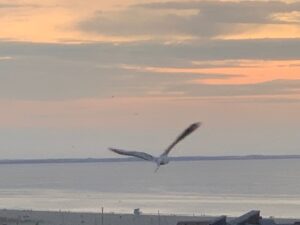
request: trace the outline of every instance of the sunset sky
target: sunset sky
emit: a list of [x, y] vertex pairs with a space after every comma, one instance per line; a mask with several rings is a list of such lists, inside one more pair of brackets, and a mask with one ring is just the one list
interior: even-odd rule
[[157, 155], [191, 122], [202, 121], [203, 126], [176, 147], [172, 155], [237, 155], [260, 154], [300, 154], [300, 1], [263, 1], [217, 0], [207, 1], [97, 0], [80, 1], [76, 0], [0, 0], [0, 143], [1, 159], [24, 158], [95, 157], [118, 157], [108, 151], [106, 147], [117, 147], [136, 150], [144, 150]]

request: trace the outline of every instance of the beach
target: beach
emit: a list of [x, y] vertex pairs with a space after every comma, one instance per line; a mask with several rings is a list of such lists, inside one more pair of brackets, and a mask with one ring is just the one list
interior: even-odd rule
[[[49, 211], [27, 210], [20, 210], [0, 209], [0, 224], [3, 225], [154, 225], [176, 225], [180, 221], [200, 221], [204, 223], [215, 219], [218, 217], [204, 216], [191, 216], [177, 215], [145, 214], [137, 215], [133, 214], [107, 213], [101, 212], [97, 213], [93, 212], [81, 212], [59, 211]], [[292, 224], [300, 220], [300, 219], [295, 219], [281, 218], [279, 219], [273, 218], [276, 223], [283, 224]], [[230, 221], [236, 218], [235, 217], [227, 218], [227, 221]]]
[[140, 224], [147, 225], [157, 224], [164, 225], [168, 225], [177, 224], [178, 221], [191, 220], [197, 220], [206, 221], [211, 219], [214, 217], [209, 217], [169, 215], [138, 215], [130, 214], [108, 213], [101, 213], [77, 212], [55, 211], [15, 210], [2, 209], [0, 212], [0, 219], [1, 225], [17, 225], [21, 224], [32, 225], [136, 225]]

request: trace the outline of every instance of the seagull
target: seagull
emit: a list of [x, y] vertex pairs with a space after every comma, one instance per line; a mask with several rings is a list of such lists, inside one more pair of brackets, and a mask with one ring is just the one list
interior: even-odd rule
[[118, 154], [136, 157], [147, 161], [151, 161], [155, 163], [156, 163], [157, 166], [155, 172], [158, 170], [161, 165], [165, 165], [169, 163], [170, 159], [169, 159], [168, 155], [175, 145], [179, 142], [198, 128], [202, 124], [199, 122], [192, 124], [183, 131], [168, 147], [159, 157], [156, 157], [144, 152], [133, 151], [121, 150], [123, 149], [110, 148], [108, 149]]

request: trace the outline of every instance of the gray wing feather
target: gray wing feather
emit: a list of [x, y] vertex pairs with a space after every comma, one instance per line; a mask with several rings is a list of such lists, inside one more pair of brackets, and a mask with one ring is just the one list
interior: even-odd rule
[[150, 161], [154, 161], [155, 159], [152, 155], [142, 152], [132, 151], [122, 150], [120, 149], [110, 148], [108, 149], [118, 154], [123, 155], [131, 156], [139, 158], [145, 160]]
[[194, 123], [192, 124], [182, 132], [168, 148], [164, 151], [162, 155], [168, 155], [169, 153], [175, 145], [183, 139], [194, 131], [199, 127], [201, 126], [201, 124], [199, 121], [198, 123]]

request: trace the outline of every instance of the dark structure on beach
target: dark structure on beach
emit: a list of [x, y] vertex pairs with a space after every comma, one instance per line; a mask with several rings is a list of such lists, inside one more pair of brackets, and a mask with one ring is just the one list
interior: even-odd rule
[[272, 219], [266, 219], [261, 217], [260, 215], [260, 211], [256, 210], [252, 210], [239, 217], [229, 220], [226, 216], [222, 216], [218, 217], [215, 219], [208, 221], [200, 220], [202, 221], [181, 221], [176, 224], [178, 225], [300, 225], [300, 220], [299, 222], [295, 222], [291, 224], [278, 224]]

